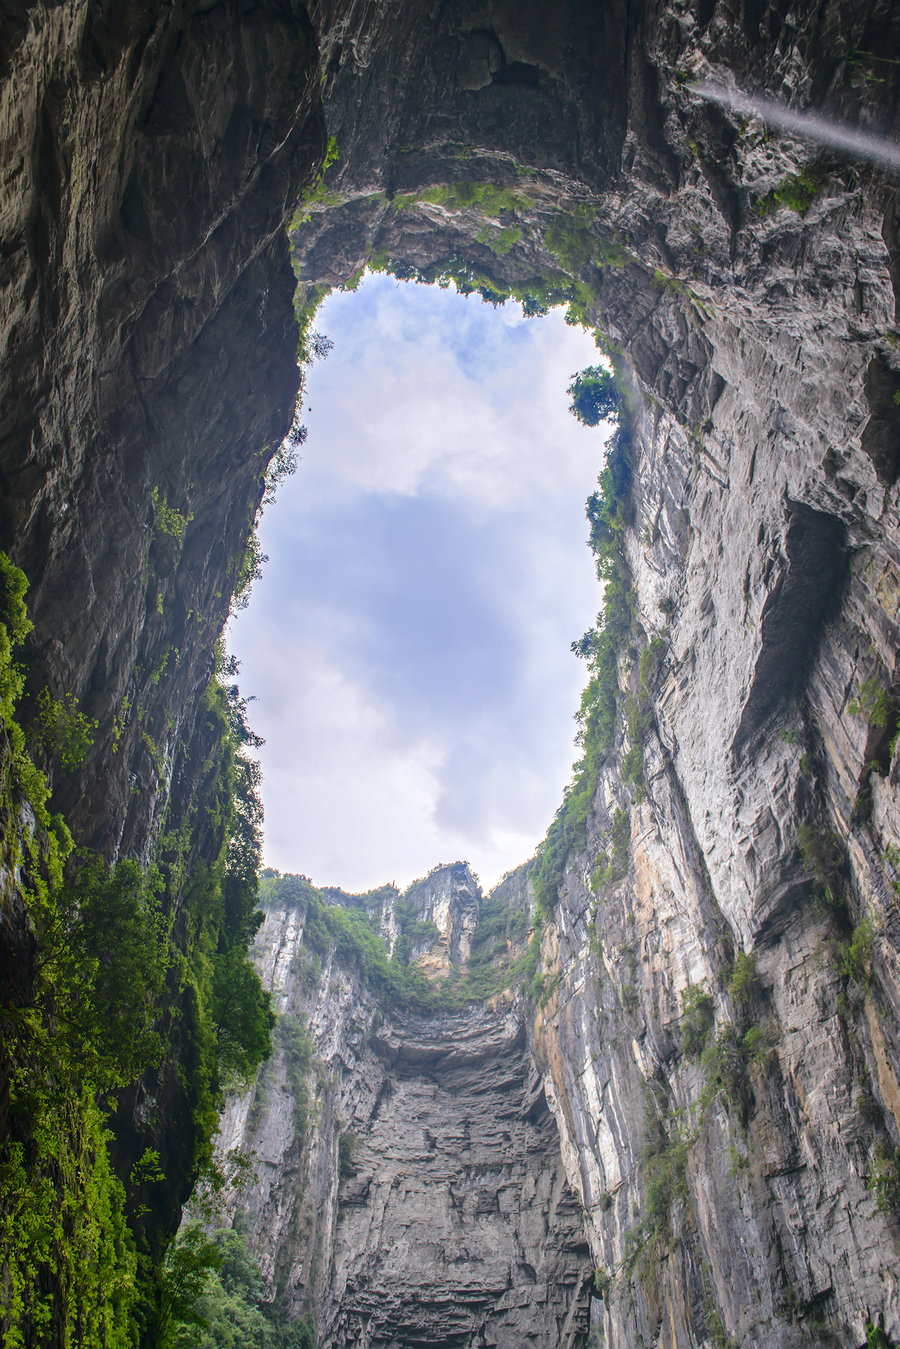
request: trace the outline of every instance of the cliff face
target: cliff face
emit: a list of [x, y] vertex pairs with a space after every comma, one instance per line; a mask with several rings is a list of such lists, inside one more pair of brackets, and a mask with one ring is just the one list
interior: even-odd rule
[[[557, 1131], [528, 1048], [521, 1006], [512, 1003], [419, 1015], [385, 1007], [330, 945], [319, 961], [304, 943], [306, 904], [303, 889], [269, 907], [254, 950], [263, 978], [277, 993], [280, 1018], [275, 1054], [250, 1094], [227, 1108], [219, 1145], [253, 1153], [257, 1180], [232, 1203], [232, 1216], [258, 1256], [271, 1298], [299, 1317], [314, 1308], [321, 1343], [337, 1347], [427, 1344], [574, 1345], [585, 1341], [592, 1267], [579, 1205], [563, 1169]], [[467, 867], [440, 868], [406, 894], [412, 912], [438, 929], [420, 958], [422, 967], [447, 973], [461, 962], [446, 939], [476, 913], [481, 894]], [[299, 1063], [295, 1043], [308, 1025], [307, 1056]]]
[[[900, 1094], [898, 653], [900, 416], [900, 238], [894, 180], [699, 96], [694, 77], [758, 90], [897, 137], [899, 36], [890, 3], [799, 4], [492, 4], [231, 2], [114, 7], [73, 2], [8, 5], [0, 21], [0, 132], [8, 173], [0, 187], [2, 541], [31, 577], [30, 686], [70, 692], [101, 728], [85, 765], [54, 784], [79, 839], [114, 855], [150, 857], [171, 793], [176, 827], [198, 792], [195, 715], [272, 448], [289, 424], [296, 384], [285, 217], [302, 289], [347, 282], [369, 258], [398, 272], [523, 297], [531, 310], [565, 299], [574, 319], [600, 330], [629, 394], [631, 484], [620, 522], [632, 607], [616, 670], [620, 715], [591, 787], [590, 809], [545, 898], [543, 1000], [424, 1021], [390, 1015], [326, 954], [323, 975], [304, 967], [299, 910], [269, 913], [261, 952], [288, 1012], [308, 1016], [322, 1070], [318, 1103], [300, 1130], [308, 1048], [280, 1044], [255, 1121], [231, 1108], [225, 1136], [255, 1138], [264, 1164], [248, 1221], [274, 1295], [318, 1310], [326, 1343], [518, 1343], [578, 1343], [585, 1335], [585, 1264], [599, 1268], [592, 1314], [613, 1346], [856, 1344], [900, 1337], [896, 1268]], [[421, 927], [409, 951], [445, 979], [467, 954], [478, 898], [460, 871], [412, 898]], [[325, 146], [320, 92], [341, 156], [320, 188], [311, 187]], [[19, 913], [9, 910], [10, 950], [25, 950]], [[385, 934], [396, 938], [395, 899], [381, 900]]]
[[82, 772], [57, 788], [78, 839], [113, 855], [150, 855], [163, 819], [180, 746], [190, 738], [198, 695], [209, 679], [211, 646], [225, 618], [270, 454], [289, 426], [298, 383], [290, 272], [281, 226], [325, 146], [314, 37], [302, 5], [262, 4], [250, 16], [239, 4], [142, 5], [125, 9], [75, 3], [5, 7], [0, 30], [5, 65], [0, 118], [5, 175], [2, 193], [3, 246], [0, 297], [5, 354], [0, 385], [3, 543], [29, 577], [33, 636], [30, 683], [72, 695], [101, 729]]

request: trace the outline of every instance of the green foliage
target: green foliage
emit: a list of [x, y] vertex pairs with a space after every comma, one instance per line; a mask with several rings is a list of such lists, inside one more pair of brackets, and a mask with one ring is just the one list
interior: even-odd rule
[[866, 1330], [866, 1349], [892, 1349], [891, 1343], [884, 1331], [882, 1327], [878, 1325], [872, 1320], [867, 1320], [865, 1328]]
[[684, 1052], [688, 1057], [698, 1058], [705, 1049], [714, 1025], [714, 1001], [704, 983], [688, 986], [682, 994], [682, 1040]]
[[746, 1107], [747, 1067], [740, 1040], [733, 1026], [726, 1022], [719, 1029], [714, 1041], [708, 1044], [701, 1054], [701, 1065], [706, 1075], [707, 1083], [701, 1098], [701, 1103], [705, 1108], [720, 1091], [743, 1117]]
[[769, 1060], [775, 1041], [775, 1032], [772, 1025], [754, 1025], [750, 1026], [743, 1036], [741, 1042], [742, 1052], [749, 1063], [757, 1067], [763, 1067]]
[[871, 960], [876, 932], [872, 919], [867, 914], [854, 926], [850, 941], [841, 945], [841, 971], [862, 987], [868, 987], [871, 982]]
[[453, 212], [473, 210], [485, 216], [496, 218], [501, 212], [516, 213], [527, 211], [532, 205], [532, 197], [515, 193], [508, 188], [493, 184], [478, 183], [468, 180], [461, 180], [448, 185], [434, 187], [416, 195], [398, 194], [394, 199], [394, 208], [399, 210], [423, 201], [441, 205]]
[[569, 854], [585, 846], [587, 839], [586, 822], [601, 766], [614, 744], [618, 703], [618, 657], [633, 620], [633, 598], [630, 573], [621, 550], [631, 481], [630, 442], [623, 425], [611, 437], [606, 467], [599, 477], [599, 490], [587, 500], [591, 547], [597, 558], [598, 576], [605, 581], [604, 604], [596, 626], [571, 646], [575, 653], [588, 661], [590, 674], [576, 718], [579, 724], [577, 739], [584, 755], [574, 768], [573, 780], [539, 850], [533, 880], [539, 911], [549, 915], [554, 908]]
[[[454, 1010], [473, 1002], [481, 1002], [507, 987], [518, 985], [532, 991], [540, 950], [539, 924], [530, 932], [527, 912], [507, 906], [502, 899], [485, 899], [472, 938], [470, 960], [461, 974], [441, 982], [432, 982], [409, 960], [410, 942], [433, 939], [437, 931], [432, 923], [418, 919], [407, 903], [389, 888], [401, 929], [391, 957], [386, 943], [373, 925], [373, 911], [381, 912], [383, 891], [359, 897], [331, 891], [345, 902], [331, 902], [303, 876], [267, 874], [262, 877], [261, 897], [264, 904], [292, 903], [305, 908], [304, 945], [316, 958], [332, 951], [339, 966], [358, 974], [386, 1006], [420, 1010]], [[521, 943], [528, 937], [526, 948], [513, 956], [509, 949], [510, 942]]]
[[601, 852], [595, 860], [590, 877], [590, 887], [595, 894], [605, 886], [615, 884], [626, 877], [631, 836], [630, 811], [619, 808], [614, 813], [609, 836], [606, 841], [609, 851]]
[[327, 142], [325, 155], [322, 166], [323, 173], [334, 163], [340, 158], [340, 154], [335, 136], [329, 136]]
[[373, 929], [365, 914], [343, 905], [325, 903], [321, 895], [304, 877], [281, 877], [280, 890], [298, 891], [306, 904], [304, 943], [312, 952], [323, 955], [331, 948], [341, 967], [354, 970], [387, 1004], [425, 1008], [433, 1003], [436, 994], [421, 971], [400, 961], [392, 961], [385, 942]]
[[349, 1130], [340, 1134], [338, 1149], [338, 1173], [341, 1178], [345, 1177], [353, 1172], [353, 1160], [359, 1141], [355, 1132]]
[[593, 1291], [595, 1295], [602, 1300], [605, 1300], [612, 1282], [611, 1276], [604, 1267], [598, 1265], [595, 1269], [593, 1279]]
[[263, 988], [256, 969], [247, 961], [245, 944], [240, 941], [229, 942], [213, 962], [209, 1006], [217, 1044], [217, 1073], [219, 1089], [228, 1092], [245, 1090], [252, 1081], [260, 1062], [267, 1058], [271, 1050], [271, 1032], [275, 1021], [268, 992]]
[[900, 1213], [900, 1150], [893, 1150], [889, 1153], [877, 1159], [872, 1167], [867, 1184], [875, 1196], [876, 1209], [880, 1212], [889, 1213]]
[[844, 865], [844, 849], [838, 837], [831, 831], [802, 824], [798, 829], [798, 840], [804, 865], [812, 877], [821, 887], [826, 898], [832, 903], [840, 891], [840, 875]]
[[818, 194], [819, 186], [809, 169], [803, 169], [800, 174], [787, 176], [772, 194], [776, 203], [801, 214], [806, 212]]
[[668, 644], [663, 637], [656, 636], [651, 639], [649, 644], [641, 650], [639, 661], [639, 673], [640, 687], [643, 694], [649, 695], [653, 688], [660, 668], [668, 649]]
[[181, 542], [188, 524], [193, 518], [193, 514], [189, 512], [183, 512], [170, 505], [165, 498], [161, 496], [158, 487], [153, 487], [151, 494], [151, 500], [153, 508], [153, 528], [157, 538], [172, 538]]
[[741, 1017], [745, 1015], [760, 991], [760, 982], [755, 956], [751, 953], [739, 952], [735, 959], [729, 982], [729, 991], [736, 1010]]
[[641, 801], [644, 796], [644, 762], [643, 749], [640, 743], [633, 743], [622, 757], [622, 780], [634, 790], [636, 801]]
[[755, 206], [758, 215], [764, 218], [776, 211], [777, 207], [784, 207], [804, 215], [820, 191], [820, 185], [816, 177], [809, 168], [804, 168], [799, 174], [789, 175], [777, 186], [765, 196], [756, 201]]
[[[6, 1349], [22, 1349], [40, 1343], [78, 1344], [83, 1349], [132, 1349], [136, 1342], [133, 1316], [137, 1259], [124, 1216], [125, 1192], [110, 1167], [105, 1116], [88, 1087], [78, 1089], [62, 1075], [53, 1080], [48, 1068], [42, 1074], [32, 1055], [28, 1081], [14, 1089], [12, 1131], [0, 1154], [0, 1245], [4, 1253], [4, 1277], [0, 1295], [0, 1312]], [[20, 1117], [32, 1110], [27, 1138], [22, 1138]], [[67, 1290], [62, 1304], [53, 1293], [59, 1286]]]
[[306, 428], [299, 423], [298, 417], [299, 409], [288, 436], [285, 441], [276, 451], [268, 465], [265, 478], [265, 487], [262, 503], [263, 508], [273, 503], [280, 485], [297, 471], [298, 461], [297, 449], [306, 440]]
[[167, 1264], [172, 1302], [170, 1343], [177, 1349], [315, 1349], [315, 1333], [310, 1319], [292, 1323], [265, 1302], [263, 1281], [258, 1267], [241, 1236], [234, 1229], [220, 1228], [205, 1236], [199, 1228], [189, 1227], [181, 1233]]
[[72, 770], [83, 763], [92, 744], [99, 722], [90, 719], [80, 711], [74, 695], [65, 693], [59, 700], [53, 698], [46, 687], [39, 692], [37, 701], [36, 734], [48, 755], [65, 770]]
[[893, 701], [891, 695], [876, 678], [870, 678], [861, 684], [855, 696], [848, 701], [848, 710], [852, 715], [865, 718], [872, 726], [880, 729], [889, 725], [893, 712]]
[[506, 256], [522, 236], [522, 229], [517, 226], [509, 226], [496, 229], [485, 226], [476, 235], [476, 241], [485, 245], [494, 253], [499, 256]]
[[255, 527], [249, 533], [243, 552], [239, 558], [232, 596], [232, 609], [236, 611], [244, 610], [248, 605], [253, 584], [261, 577], [263, 565], [268, 561], [268, 556], [263, 553]]
[[690, 1142], [680, 1137], [668, 1140], [645, 1158], [645, 1205], [643, 1219], [645, 1234], [649, 1236], [663, 1233], [667, 1228], [672, 1207], [678, 1201], [683, 1201], [687, 1196], [687, 1161]]
[[602, 366], [591, 366], [572, 376], [573, 382], [566, 390], [571, 395], [570, 411], [583, 425], [596, 426], [602, 420], [617, 422], [620, 415], [620, 397], [613, 372]]
[[56, 894], [32, 895], [31, 917], [41, 959], [34, 997], [47, 1023], [55, 1026], [54, 1045], [57, 1063], [66, 1058], [73, 1071], [105, 1091], [134, 1082], [147, 1065], [159, 1063], [163, 1044], [156, 1028], [158, 1002], [164, 991], [171, 958], [168, 940], [169, 924], [160, 907], [161, 878], [154, 867], [143, 873], [136, 862], [124, 860], [111, 869], [100, 857], [89, 857]]
[[[159, 1154], [148, 1148], [132, 1168], [127, 1191], [111, 1170], [107, 1121], [119, 1093], [150, 1068], [175, 1080], [169, 1037], [177, 1027], [180, 1063], [176, 1081], [188, 1134], [178, 1139], [184, 1180], [209, 1157], [218, 1103], [228, 1082], [248, 1077], [268, 1050], [269, 1002], [245, 954], [254, 931], [259, 845], [258, 771], [239, 751], [252, 740], [237, 692], [212, 684], [202, 705], [198, 738], [204, 747], [203, 788], [182, 828], [163, 835], [159, 868], [124, 859], [114, 867], [84, 851], [62, 872], [74, 845], [63, 820], [47, 811], [48, 784], [27, 755], [15, 712], [23, 681], [12, 652], [30, 629], [24, 604], [25, 577], [0, 554], [0, 703], [10, 752], [3, 780], [4, 862], [17, 870], [34, 949], [33, 980], [26, 999], [3, 1007], [4, 1049], [15, 1068], [9, 1094], [8, 1132], [0, 1152], [0, 1227], [6, 1263], [0, 1297], [5, 1341], [11, 1348], [45, 1341], [51, 1324], [55, 1342], [107, 1349], [132, 1347], [141, 1323], [151, 1343], [162, 1345], [166, 1307], [149, 1305], [161, 1283], [145, 1233], [152, 1227], [151, 1207], [144, 1201], [163, 1180]], [[93, 728], [68, 697], [55, 701], [47, 696], [39, 701], [39, 728], [63, 763], [79, 761]], [[218, 860], [185, 868], [184, 851], [199, 833]], [[30, 802], [37, 826], [22, 829], [19, 803]]]
[[545, 245], [558, 259], [567, 272], [574, 276], [591, 261], [595, 248], [598, 242], [591, 231], [590, 226], [597, 213], [591, 207], [582, 206], [555, 215], [544, 237]]
[[308, 1124], [309, 1092], [307, 1077], [313, 1063], [313, 1040], [308, 1028], [300, 1016], [290, 1013], [283, 1013], [278, 1017], [275, 1027], [275, 1043], [284, 1060], [292, 1098], [295, 1132], [294, 1148], [299, 1151], [305, 1141]]
[[[24, 597], [27, 590], [27, 580], [23, 572], [12, 563], [5, 553], [0, 552], [0, 714], [8, 738], [15, 768], [24, 767], [24, 737], [16, 718], [16, 705], [24, 689], [24, 673], [21, 667], [13, 658], [13, 650], [25, 640], [33, 626], [28, 618]], [[46, 791], [40, 802], [46, 799]]]

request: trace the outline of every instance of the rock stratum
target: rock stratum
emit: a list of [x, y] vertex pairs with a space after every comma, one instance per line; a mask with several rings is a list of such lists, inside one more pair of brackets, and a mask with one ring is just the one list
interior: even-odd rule
[[[900, 230], [895, 176], [700, 95], [704, 82], [768, 95], [897, 141], [900, 37], [890, 3], [506, 3], [197, 3], [131, 5], [17, 0], [0, 16], [0, 328], [0, 543], [29, 577], [28, 693], [70, 697], [99, 727], [81, 764], [46, 763], [54, 795], [80, 845], [145, 864], [178, 844], [185, 871], [213, 864], [224, 843], [209, 806], [211, 749], [203, 694], [272, 453], [291, 423], [297, 386], [292, 261], [303, 318], [328, 286], [351, 284], [365, 264], [543, 307], [559, 302], [600, 335], [627, 393], [619, 474], [593, 535], [621, 610], [586, 648], [596, 681], [583, 770], [536, 864], [514, 883], [540, 928], [539, 974], [484, 1006], [417, 1014], [390, 1008], [332, 951], [302, 986], [274, 981], [289, 1016], [308, 1018], [324, 1080], [300, 1150], [290, 1151], [309, 1068], [290, 1079], [284, 1044], [263, 1072], [271, 1107], [249, 1122], [231, 1105], [225, 1132], [255, 1139], [264, 1167], [247, 1216], [270, 1292], [290, 1310], [314, 1309], [324, 1344], [581, 1344], [601, 1331], [610, 1346], [881, 1345], [900, 1341], [896, 1270], [900, 1187], [900, 844], [897, 663], [900, 590]], [[191, 1053], [181, 992], [164, 1063], [117, 1099], [113, 1161], [124, 1179], [149, 1145], [160, 1155], [167, 1183], [136, 1196], [128, 1221], [158, 1259], [196, 1176], [199, 1152], [182, 1141], [198, 1104], [183, 1087]], [[4, 797], [3, 962], [7, 1007], [26, 1008], [41, 965], [8, 838], [29, 823]], [[40, 1278], [49, 1318], [35, 1321], [4, 1299], [6, 1339], [31, 1346], [73, 1343], [69, 1293], [49, 1264]], [[458, 927], [410, 952], [444, 980], [461, 961], [481, 900], [447, 901]], [[302, 950], [303, 913], [271, 905], [260, 938], [262, 963]], [[191, 927], [171, 869], [167, 896], [177, 949], [190, 951]], [[7, 1053], [0, 1123], [15, 1130], [17, 1058]], [[320, 180], [327, 126], [340, 154]]]

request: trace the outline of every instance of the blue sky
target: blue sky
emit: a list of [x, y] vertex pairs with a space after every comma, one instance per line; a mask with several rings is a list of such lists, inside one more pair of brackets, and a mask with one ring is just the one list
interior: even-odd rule
[[599, 359], [588, 333], [565, 326], [560, 310], [543, 319], [524, 319], [517, 305], [494, 309], [477, 298], [371, 275], [353, 292], [328, 297], [314, 324], [335, 341], [332, 353], [309, 370], [303, 417], [309, 431], [298, 470], [262, 515], [259, 533], [268, 561], [248, 606], [230, 622], [228, 645], [241, 663], [241, 692], [253, 696], [252, 725], [267, 740], [262, 750], [266, 864], [354, 891], [390, 881], [405, 885], [440, 862], [467, 859], [486, 886], [533, 853], [559, 804], [574, 755], [574, 714], [585, 672], [568, 647], [592, 622], [601, 598], [586, 540], [584, 506], [601, 466], [605, 432], [580, 426], [567, 412], [566, 386], [574, 372]]

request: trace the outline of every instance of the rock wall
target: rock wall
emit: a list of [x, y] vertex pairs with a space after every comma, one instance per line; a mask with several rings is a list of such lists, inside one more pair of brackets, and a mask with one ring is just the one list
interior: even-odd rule
[[150, 855], [210, 668], [212, 645], [224, 621], [271, 454], [290, 424], [298, 383], [291, 279], [282, 222], [325, 151], [315, 42], [303, 5], [272, 0], [249, 13], [237, 3], [109, 5], [85, 3], [5, 5], [0, 25], [4, 77], [0, 97], [0, 139], [6, 171], [1, 192], [0, 322], [5, 353], [0, 380], [1, 543], [29, 576], [34, 633], [29, 664], [30, 686], [72, 695], [101, 728], [84, 769], [54, 785], [79, 841], [112, 855]]
[[[593, 1270], [579, 1206], [563, 1168], [556, 1128], [527, 1047], [521, 1003], [421, 1015], [386, 1008], [330, 950], [320, 965], [303, 945], [305, 911], [302, 893], [269, 909], [254, 949], [264, 979], [277, 993], [281, 1027], [309, 1026], [312, 1055], [300, 1074], [284, 1029], [276, 1036], [276, 1053], [252, 1092], [229, 1107], [223, 1119], [219, 1142], [224, 1152], [236, 1147], [253, 1155], [257, 1180], [231, 1203], [231, 1215], [260, 1259], [270, 1298], [299, 1316], [315, 1310], [320, 1344], [336, 1349], [392, 1345], [579, 1345], [585, 1342]], [[458, 865], [438, 869], [407, 892], [413, 911], [447, 915], [453, 928], [464, 922], [481, 895], [469, 869]], [[442, 931], [421, 959], [422, 968], [437, 969], [447, 941]]]

